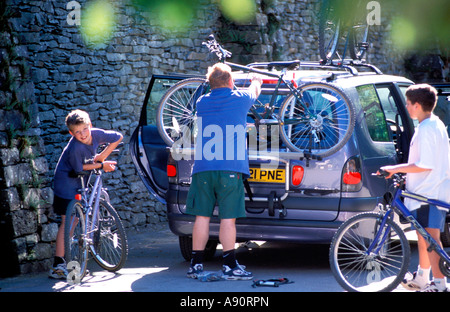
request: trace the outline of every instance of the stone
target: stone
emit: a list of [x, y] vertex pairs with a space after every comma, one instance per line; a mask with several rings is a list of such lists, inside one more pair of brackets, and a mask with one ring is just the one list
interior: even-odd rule
[[49, 242], [56, 241], [56, 237], [58, 232], [59, 227], [58, 224], [54, 223], [50, 223], [48, 224], [44, 224], [42, 225], [41, 238], [43, 242]]

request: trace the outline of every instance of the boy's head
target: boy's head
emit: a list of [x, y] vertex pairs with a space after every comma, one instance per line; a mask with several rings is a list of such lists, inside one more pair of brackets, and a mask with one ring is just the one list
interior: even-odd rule
[[407, 89], [405, 94], [408, 102], [409, 100], [412, 106], [418, 103], [421, 107], [424, 112], [431, 112], [434, 110], [437, 100], [437, 90], [433, 87], [427, 84], [415, 84], [417, 85], [412, 85]]
[[233, 80], [232, 79], [231, 70], [230, 66], [227, 65], [222, 63], [217, 63], [211, 67], [208, 68], [208, 72], [206, 76], [206, 77], [209, 82], [211, 89], [220, 88], [225, 87], [232, 88], [232, 84]]
[[65, 121], [71, 135], [75, 137], [79, 141], [85, 144], [91, 144], [91, 121], [89, 116], [87, 112], [78, 109], [70, 112], [67, 116]]

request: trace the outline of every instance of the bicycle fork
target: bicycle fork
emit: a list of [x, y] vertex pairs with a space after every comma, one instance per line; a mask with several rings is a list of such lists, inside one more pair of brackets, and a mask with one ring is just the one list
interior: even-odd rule
[[387, 219], [388, 221], [391, 217], [392, 218], [393, 211], [390, 207], [388, 209], [384, 215], [380, 223], [375, 225], [374, 231], [376, 231], [376, 235], [375, 235], [374, 239], [368, 248], [365, 253], [366, 256], [374, 256], [379, 255], [380, 251], [383, 246], [386, 239], [390, 232], [390, 225], [387, 225]]

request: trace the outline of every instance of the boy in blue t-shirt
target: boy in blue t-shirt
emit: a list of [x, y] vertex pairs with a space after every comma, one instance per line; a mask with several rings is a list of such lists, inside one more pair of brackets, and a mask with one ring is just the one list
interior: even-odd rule
[[209, 237], [209, 224], [216, 202], [218, 203], [220, 223], [219, 239], [223, 247], [223, 275], [225, 279], [234, 280], [247, 280], [252, 278], [252, 274], [244, 269], [246, 268], [238, 264], [235, 258], [234, 247], [236, 240], [236, 229], [235, 222], [236, 218], [245, 217], [245, 197], [243, 183], [243, 179], [249, 176], [249, 167], [246, 146], [246, 120], [248, 111], [258, 97], [261, 91], [262, 80], [259, 76], [254, 76], [248, 90], [233, 90], [233, 82], [230, 66], [219, 63], [209, 68], [207, 78], [211, 88], [211, 92], [201, 97], [197, 103], [197, 112], [199, 133], [197, 139], [194, 164], [191, 184], [186, 203], [187, 208], [186, 213], [196, 215], [192, 236], [193, 244], [192, 260], [187, 275], [191, 278], [197, 278], [204, 271], [202, 262], [205, 247]]
[[[50, 270], [49, 276], [53, 278], [67, 278], [67, 273], [66, 264], [64, 258], [64, 223], [67, 206], [77, 193], [77, 190], [81, 188], [81, 183], [79, 178], [74, 178], [69, 175], [71, 171], [78, 172], [96, 169], [102, 169], [106, 172], [115, 171], [116, 161], [104, 161], [123, 139], [122, 135], [115, 131], [107, 131], [97, 128], [93, 128], [88, 113], [81, 110], [74, 110], [67, 115], [66, 120], [66, 125], [72, 137], [62, 152], [55, 170], [54, 181], [54, 198], [53, 207], [56, 214], [61, 215], [61, 224], [57, 235], [55, 256], [53, 266]], [[95, 154], [98, 146], [105, 143], [109, 143], [108, 147], [99, 154]]]

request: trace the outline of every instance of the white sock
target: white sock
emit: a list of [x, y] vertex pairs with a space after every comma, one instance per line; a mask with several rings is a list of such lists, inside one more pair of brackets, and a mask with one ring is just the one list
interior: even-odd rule
[[434, 283], [438, 289], [442, 290], [446, 289], [447, 285], [446, 287], [446, 279], [445, 277], [443, 278], [434, 278], [433, 283], [434, 281]]
[[430, 274], [431, 268], [425, 269], [424, 269], [419, 266], [418, 265], [417, 273], [415, 279], [419, 284], [423, 287], [430, 283]]

